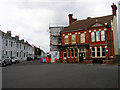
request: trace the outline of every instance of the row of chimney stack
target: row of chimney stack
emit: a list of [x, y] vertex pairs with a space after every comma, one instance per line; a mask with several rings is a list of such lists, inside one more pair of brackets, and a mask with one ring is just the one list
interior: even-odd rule
[[[7, 35], [11, 37], [11, 31], [7, 31]], [[18, 40], [19, 40], [19, 35], [15, 35], [15, 39]]]

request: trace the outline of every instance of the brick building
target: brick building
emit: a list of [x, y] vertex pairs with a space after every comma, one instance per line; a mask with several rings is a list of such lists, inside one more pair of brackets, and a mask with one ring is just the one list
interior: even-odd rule
[[59, 48], [59, 53], [60, 57], [59, 59], [64, 61], [71, 62], [71, 61], [78, 62], [90, 63], [94, 62], [107, 63], [112, 63], [114, 59], [114, 56], [118, 54], [118, 42], [117, 23], [116, 12], [117, 8], [115, 4], [111, 5], [112, 9], [112, 15], [110, 15], [99, 17], [93, 18], [89, 17], [86, 19], [82, 20], [78, 20], [73, 18], [73, 14], [69, 14], [69, 23], [70, 25], [66, 28], [61, 31], [62, 43], [61, 47], [60, 45]]

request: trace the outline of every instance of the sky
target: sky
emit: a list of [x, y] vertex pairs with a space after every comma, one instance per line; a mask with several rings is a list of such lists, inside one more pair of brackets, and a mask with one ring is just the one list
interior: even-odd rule
[[112, 13], [111, 5], [114, 3], [118, 6], [118, 1], [120, 0], [0, 0], [0, 30], [4, 31], [2, 32], [7, 32], [7, 30], [10, 30], [12, 32], [12, 36], [19, 35], [20, 39], [24, 39], [24, 40], [29, 42], [29, 43], [39, 47], [46, 52], [49, 52], [50, 48], [50, 39], [49, 32], [46, 32], [49, 30], [49, 26], [56, 25], [68, 25], [68, 14], [72, 13], [74, 18], [77, 18], [78, 20], [82, 19], [86, 19], [88, 17], [98, 17], [102, 16], [111, 15]]

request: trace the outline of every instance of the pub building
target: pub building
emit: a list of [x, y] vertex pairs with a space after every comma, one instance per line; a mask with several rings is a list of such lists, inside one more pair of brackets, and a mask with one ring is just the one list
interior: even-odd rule
[[106, 63], [113, 63], [114, 59], [114, 56], [118, 54], [118, 41], [117, 24], [117, 18], [116, 11], [117, 9], [116, 4], [115, 6], [113, 2], [113, 5], [111, 5], [112, 9], [112, 15], [103, 16], [101, 17], [97, 17], [93, 18], [89, 17], [86, 19], [82, 20], [78, 20], [73, 18], [73, 14], [69, 14], [69, 26], [62, 30], [61, 33], [62, 43], [61, 41], [61, 46], [59, 46], [59, 59], [63, 61], [64, 62], [76, 62], [91, 63], [95, 62]]

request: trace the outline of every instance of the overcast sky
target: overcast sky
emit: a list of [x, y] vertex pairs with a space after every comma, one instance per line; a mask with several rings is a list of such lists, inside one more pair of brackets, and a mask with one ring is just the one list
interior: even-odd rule
[[49, 51], [49, 33], [46, 31], [49, 29], [49, 25], [68, 25], [68, 15], [69, 13], [73, 13], [75, 15], [72, 17], [79, 19], [85, 19], [88, 17], [97, 17], [101, 16], [110, 15], [112, 14], [111, 4], [114, 3], [118, 6], [118, 1], [120, 0], [0, 0], [0, 29], [5, 32], [7, 32], [7, 30], [11, 30], [12, 34], [12, 36], [19, 35], [20, 39], [24, 38], [24, 40], [26, 40], [31, 44], [38, 46], [46, 52]]

